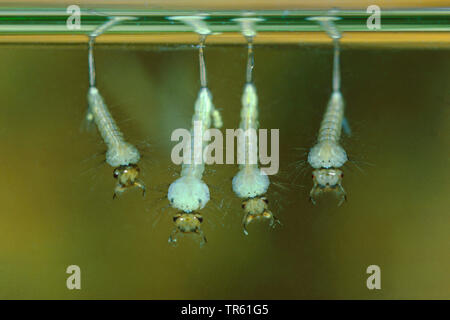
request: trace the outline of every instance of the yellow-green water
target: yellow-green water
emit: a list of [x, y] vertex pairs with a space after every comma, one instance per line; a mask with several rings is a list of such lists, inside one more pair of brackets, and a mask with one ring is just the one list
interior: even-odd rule
[[[251, 299], [309, 299], [450, 298], [450, 219], [449, 210], [450, 172], [449, 51], [410, 49], [400, 50], [344, 47], [342, 54], [342, 87], [353, 136], [342, 138], [345, 149], [363, 171], [350, 164], [345, 167], [344, 185], [349, 199], [339, 209], [333, 201], [323, 201], [314, 207], [307, 199], [312, 182], [309, 167], [290, 185], [296, 173], [294, 162], [306, 157], [297, 148], [308, 148], [313, 145], [331, 89], [332, 47], [292, 46], [264, 46], [255, 48], [255, 80], [259, 95], [261, 128], [280, 128], [280, 178], [271, 178], [284, 184], [285, 188], [270, 187], [269, 197], [274, 211], [284, 225], [272, 231], [264, 223], [251, 225], [249, 236], [244, 236], [241, 227], [242, 213], [240, 203], [231, 190], [231, 180], [238, 170], [237, 166], [211, 165], [204, 178], [211, 187], [212, 200], [202, 212], [208, 243], [203, 249], [191, 237], [184, 237], [176, 249], [166, 241], [173, 227], [171, 219], [174, 211], [166, 208], [165, 191], [181, 170], [170, 161], [172, 129], [189, 127], [199, 83], [197, 51], [192, 47], [100, 46], [96, 48], [98, 87], [128, 140], [139, 145], [143, 151], [143, 178], [150, 190], [144, 199], [137, 190], [127, 192], [117, 200], [112, 199], [114, 184], [111, 168], [103, 162], [105, 148], [97, 131], [81, 133], [79, 129], [87, 106], [87, 47], [1, 46], [0, 51], [0, 126], [1, 146], [0, 163], [2, 182], [0, 186], [0, 299], [52, 298]], [[240, 99], [244, 82], [246, 51], [244, 46], [207, 46], [205, 50], [209, 82], [216, 106], [222, 109], [225, 128], [236, 128], [239, 122]], [[66, 288], [66, 267], [73, 264], [81, 266], [82, 289], [70, 291]], [[381, 267], [381, 290], [368, 291], [366, 268], [373, 263]]]

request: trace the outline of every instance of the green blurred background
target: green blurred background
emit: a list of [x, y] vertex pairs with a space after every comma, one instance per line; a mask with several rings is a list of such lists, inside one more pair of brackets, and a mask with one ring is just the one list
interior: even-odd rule
[[[210, 166], [204, 177], [211, 189], [212, 200], [202, 212], [208, 244], [202, 249], [192, 237], [184, 237], [176, 249], [166, 241], [173, 227], [171, 218], [174, 213], [164, 198], [169, 184], [176, 179], [180, 168], [170, 163], [172, 129], [189, 127], [199, 85], [197, 50], [190, 46], [97, 46], [96, 51], [98, 86], [127, 139], [141, 148], [143, 177], [150, 191], [144, 199], [137, 190], [126, 192], [117, 200], [112, 199], [114, 184], [111, 167], [104, 163], [105, 148], [97, 131], [79, 132], [87, 106], [86, 95], [88, 87], [86, 46], [29, 46], [3, 45], [0, 49], [0, 133], [2, 181], [0, 188], [0, 299], [105, 299], [311, 299], [450, 298], [450, 217], [449, 213], [450, 171], [449, 51], [428, 49], [360, 49], [344, 46], [342, 54], [342, 87], [347, 106], [346, 113], [353, 131], [352, 137], [343, 136], [343, 145], [356, 164], [347, 163], [343, 184], [348, 194], [348, 201], [338, 208], [335, 201], [325, 199], [315, 207], [307, 200], [311, 185], [310, 168], [296, 168], [295, 162], [306, 157], [304, 152], [313, 145], [330, 92], [332, 51], [330, 46], [256, 46], [255, 80], [259, 95], [261, 128], [280, 128], [280, 175], [271, 179], [284, 187], [271, 186], [269, 194], [272, 209], [284, 224], [272, 231], [263, 223], [250, 225], [248, 237], [242, 233], [240, 200], [231, 192], [231, 180], [238, 168], [232, 165]], [[244, 46], [208, 46], [205, 51], [209, 82], [216, 106], [222, 109], [225, 128], [236, 128], [239, 122], [240, 99], [245, 77], [246, 50]], [[81, 267], [82, 290], [69, 291], [66, 287], [66, 267], [73, 264]], [[373, 263], [381, 267], [381, 291], [368, 291], [366, 268]]]

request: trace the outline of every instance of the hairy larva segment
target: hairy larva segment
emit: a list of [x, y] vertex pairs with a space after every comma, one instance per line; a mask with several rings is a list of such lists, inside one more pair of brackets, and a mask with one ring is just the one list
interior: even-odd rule
[[258, 121], [259, 112], [258, 111], [258, 99], [256, 89], [253, 83], [247, 83], [244, 88], [244, 92], [241, 100], [242, 104], [241, 115], [241, 119], [240, 128], [244, 130], [251, 129], [258, 129], [259, 124]]
[[319, 131], [317, 143], [310, 151], [308, 155], [308, 161], [311, 166], [316, 169], [321, 168], [338, 168], [344, 165], [348, 159], [345, 150], [340, 146], [339, 141], [341, 134], [344, 116], [344, 101], [340, 91], [335, 91], [332, 94], [327, 106]]
[[341, 135], [342, 128], [342, 124], [344, 113], [344, 103], [342, 95], [340, 92], [333, 92], [333, 93], [328, 103], [326, 111], [320, 127], [318, 138], [319, 143], [326, 140], [335, 142], [336, 144], [339, 140]]
[[91, 87], [88, 92], [89, 116], [91, 114], [103, 139], [108, 148], [106, 155], [106, 162], [113, 167], [117, 167], [122, 165], [135, 164], [140, 160], [140, 154], [136, 147], [125, 141], [121, 132], [115, 122], [97, 88]]
[[119, 144], [124, 142], [123, 135], [120, 131], [108, 109], [105, 103], [103, 98], [96, 87], [90, 87], [88, 93], [88, 104], [89, 106], [88, 117], [93, 118], [102, 137], [108, 148], [116, 146]]
[[[212, 115], [214, 111], [218, 111], [214, 107], [212, 100], [212, 96], [210, 92], [207, 88], [201, 88], [198, 95], [194, 108], [195, 112], [192, 118], [192, 125], [194, 128], [195, 121], [199, 121], [202, 124], [200, 133], [203, 138], [206, 131], [210, 128], [212, 120]], [[191, 160], [189, 164], [183, 164], [182, 166], [181, 177], [185, 176], [194, 177], [200, 180], [202, 179], [203, 174], [205, 167], [205, 165], [202, 158], [200, 163], [195, 163], [194, 144], [193, 133], [194, 133], [192, 128], [191, 133], [192, 137], [191, 146]], [[203, 150], [205, 145], [203, 139], [201, 141], [201, 149], [203, 155]]]
[[194, 125], [194, 121], [201, 121], [203, 126], [202, 127], [202, 134], [211, 127], [212, 110], [214, 110], [214, 106], [212, 100], [212, 95], [208, 88], [201, 88], [198, 94], [195, 104], [194, 108], [195, 112], [192, 118], [192, 125]]

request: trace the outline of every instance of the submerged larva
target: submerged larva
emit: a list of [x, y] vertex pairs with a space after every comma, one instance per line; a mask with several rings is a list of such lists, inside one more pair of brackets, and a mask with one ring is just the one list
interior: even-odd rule
[[[209, 187], [202, 179], [205, 166], [203, 159], [195, 159], [195, 154], [191, 151], [190, 163], [183, 163], [180, 177], [169, 186], [167, 197], [172, 207], [180, 211], [173, 217], [175, 228], [171, 234], [168, 241], [174, 245], [177, 243], [179, 233], [184, 234], [189, 233], [197, 235], [200, 239], [200, 245], [205, 244], [207, 240], [201, 228], [203, 217], [198, 211], [204, 208], [210, 199]], [[195, 16], [193, 17], [176, 17], [177, 19], [195, 27], [195, 31], [200, 34], [199, 54], [200, 74], [200, 79], [201, 85], [195, 105], [195, 110], [192, 120], [192, 129], [196, 123], [200, 123], [200, 132], [201, 138], [212, 125], [219, 128], [222, 124], [222, 120], [219, 112], [213, 105], [211, 93], [207, 87], [207, 81], [204, 54], [204, 47], [206, 37], [210, 32], [201, 17]], [[204, 150], [205, 145], [203, 139], [200, 139], [200, 150]], [[195, 136], [191, 141], [193, 151], [194, 149]]]
[[340, 55], [339, 40], [341, 36], [333, 21], [337, 19], [333, 17], [316, 17], [312, 19], [318, 21], [327, 33], [333, 40], [334, 48], [333, 71], [333, 79], [332, 77], [333, 90], [320, 126], [317, 142], [310, 150], [308, 157], [308, 161], [312, 168], [314, 168], [312, 175], [314, 185], [310, 193], [310, 198], [313, 204], [319, 195], [325, 192], [334, 192], [339, 199], [340, 206], [346, 198], [346, 193], [342, 185], [343, 172], [338, 168], [343, 166], [348, 159], [345, 151], [339, 143], [342, 128], [344, 124], [344, 102], [342, 94], [340, 90]]
[[118, 180], [114, 191], [113, 198], [115, 198], [120, 194], [126, 190], [133, 187], [140, 187], [145, 195], [145, 184], [138, 178], [140, 170], [138, 164], [140, 158], [140, 154], [137, 148], [125, 140], [123, 134], [120, 130], [110, 112], [104, 100], [96, 86], [96, 81], [94, 57], [93, 51], [96, 38], [114, 25], [124, 20], [134, 19], [129, 17], [113, 17], [107, 22], [92, 32], [89, 36], [88, 60], [89, 64], [89, 80], [90, 86], [87, 97], [88, 103], [88, 111], [85, 119], [90, 122], [94, 121], [107, 147], [106, 158], [106, 162], [114, 168], [113, 172], [113, 176]]
[[258, 168], [257, 145], [256, 131], [259, 127], [258, 118], [258, 98], [255, 86], [253, 82], [254, 55], [253, 48], [253, 38], [256, 34], [254, 27], [254, 23], [262, 20], [257, 18], [240, 18], [234, 20], [241, 24], [242, 34], [246, 37], [248, 53], [246, 75], [246, 83], [241, 101], [242, 103], [240, 128], [245, 132], [254, 131], [253, 140], [251, 135], [245, 135], [243, 145], [238, 145], [238, 159], [240, 153], [244, 152], [245, 163], [240, 165], [239, 171], [234, 177], [232, 181], [232, 186], [233, 190], [237, 196], [243, 199], [242, 206], [245, 214], [242, 221], [244, 234], [248, 236], [247, 226], [254, 220], [269, 220], [270, 226], [275, 226], [279, 221], [268, 208], [268, 201], [265, 195], [269, 187], [270, 183], [269, 177]]

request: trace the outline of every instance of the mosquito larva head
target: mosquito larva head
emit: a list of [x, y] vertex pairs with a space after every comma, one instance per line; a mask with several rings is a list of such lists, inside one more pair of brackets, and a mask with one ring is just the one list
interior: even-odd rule
[[247, 228], [248, 224], [255, 220], [269, 220], [269, 225], [273, 228], [276, 224], [280, 224], [280, 222], [272, 213], [269, 209], [268, 203], [269, 203], [268, 199], [264, 196], [260, 196], [252, 198], [245, 200], [242, 204], [242, 208], [244, 209], [245, 215], [243, 221], [244, 234], [248, 235]]
[[200, 214], [193, 212], [192, 213], [180, 212], [173, 217], [174, 225], [175, 223], [175, 228], [169, 238], [169, 244], [176, 245], [178, 240], [178, 236], [181, 234], [193, 234], [197, 235], [200, 239], [200, 246], [202, 246], [207, 242], [206, 238], [203, 234], [201, 227], [201, 223], [203, 222], [203, 218]]
[[181, 212], [176, 215], [173, 218], [176, 227], [180, 232], [185, 233], [193, 233], [198, 232], [203, 221], [203, 217], [199, 214], [194, 212], [190, 213]]
[[140, 171], [140, 168], [135, 164], [130, 164], [126, 165], [122, 165], [114, 169], [113, 176], [114, 174], [114, 178], [118, 179], [119, 183], [125, 186], [131, 186], [135, 183], [134, 182], [138, 176]]
[[320, 188], [325, 189], [333, 189], [340, 185], [343, 177], [343, 174], [341, 170], [332, 168], [330, 169], [322, 169], [314, 170], [312, 175], [314, 183], [318, 185]]
[[256, 215], [260, 215], [266, 210], [268, 210], [268, 201], [266, 197], [264, 196], [260, 196], [262, 197], [256, 197], [245, 200], [242, 204], [242, 208], [243, 208], [245, 213], [248, 214]]
[[113, 175], [118, 181], [115, 189], [114, 198], [119, 194], [123, 192], [127, 189], [133, 187], [138, 187], [142, 189], [145, 195], [145, 186], [143, 182], [138, 178], [140, 172], [140, 168], [135, 164], [129, 164], [127, 165], [122, 165], [114, 169]]
[[339, 199], [339, 206], [346, 199], [346, 195], [345, 191], [342, 186], [343, 173], [340, 169], [330, 168], [326, 169], [322, 168], [313, 171], [312, 177], [313, 179], [314, 185], [310, 193], [310, 198], [313, 203], [315, 203], [315, 199], [320, 195], [325, 192], [334, 192]]

